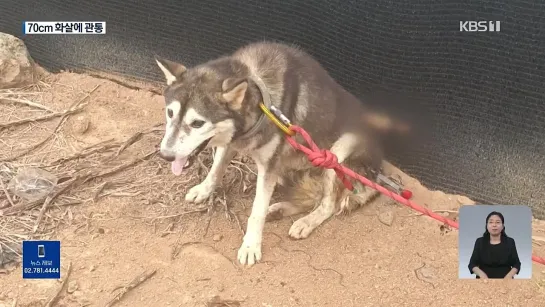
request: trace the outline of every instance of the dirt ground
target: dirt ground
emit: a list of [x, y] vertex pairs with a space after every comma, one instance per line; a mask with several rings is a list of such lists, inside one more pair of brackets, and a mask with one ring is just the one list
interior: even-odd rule
[[[79, 74], [64, 72], [50, 77], [39, 86], [29, 90], [27, 98], [56, 111], [63, 111], [94, 89], [81, 112], [70, 115], [55, 135], [38, 149], [9, 162], [14, 169], [27, 165], [42, 165], [77, 153], [88, 152], [85, 157], [65, 159], [57, 168], [50, 166], [49, 170], [60, 176], [83, 170], [109, 170], [85, 183], [72, 186], [40, 215], [42, 204], [14, 215], [0, 217], [14, 225], [20, 219], [22, 238], [27, 238], [29, 226], [40, 226], [34, 237], [61, 240], [62, 280], [22, 280], [21, 264], [10, 264], [0, 271], [0, 306], [43, 306], [58, 293], [63, 281], [67, 279], [66, 288], [60, 292], [57, 306], [104, 306], [143, 272], [156, 272], [151, 277], [126, 293], [114, 306], [436, 306], [545, 306], [545, 266], [533, 263], [533, 280], [495, 281], [458, 280], [458, 232], [383, 197], [348, 216], [336, 216], [316, 230], [307, 240], [289, 240], [288, 231], [293, 221], [289, 218], [268, 223], [265, 229], [262, 262], [250, 268], [240, 266], [235, 260], [249, 213], [254, 190], [252, 185], [254, 177], [242, 157], [232, 165], [209, 210], [183, 204], [185, 191], [204, 178], [210, 159], [203, 156], [202, 165], [196, 164], [185, 177], [174, 177], [167, 162], [150, 153], [160, 141], [161, 131], [144, 131], [164, 121], [164, 104], [162, 96], [143, 90], [130, 89], [110, 81]], [[59, 117], [50, 120], [19, 125], [0, 131], [2, 160], [47, 137], [59, 122]], [[473, 204], [468, 198], [429, 190], [396, 169], [392, 169], [414, 193], [413, 201], [455, 219], [460, 205]], [[0, 124], [38, 116], [37, 108], [0, 104]], [[533, 226], [534, 236], [545, 237], [545, 221], [534, 220]], [[545, 256], [545, 245], [535, 242], [533, 254]], [[87, 147], [97, 143], [105, 146], [90, 155]], [[4, 226], [0, 231], [4, 238], [17, 230]], [[0, 208], [11, 208], [8, 200], [0, 197]], [[111, 138], [114, 145], [105, 148]]]

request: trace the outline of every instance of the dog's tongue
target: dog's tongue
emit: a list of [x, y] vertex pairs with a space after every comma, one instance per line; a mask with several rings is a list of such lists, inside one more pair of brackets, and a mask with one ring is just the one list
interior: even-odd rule
[[186, 164], [188, 157], [181, 159], [176, 159], [176, 160], [172, 162], [171, 167], [172, 173], [176, 176], [182, 175], [181, 174]]

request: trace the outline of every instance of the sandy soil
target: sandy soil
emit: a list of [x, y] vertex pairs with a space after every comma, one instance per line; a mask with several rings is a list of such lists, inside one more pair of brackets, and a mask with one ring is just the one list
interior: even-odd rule
[[[123, 194], [118, 190], [97, 200], [63, 206], [53, 206], [43, 221], [56, 227], [48, 230], [48, 238], [62, 240], [62, 276], [65, 280], [69, 263], [73, 265], [66, 291], [62, 292], [58, 306], [105, 306], [120, 290], [115, 289], [126, 285], [143, 272], [155, 270], [155, 274], [123, 297], [115, 306], [430, 306], [545, 306], [545, 265], [534, 264], [532, 280], [481, 282], [473, 280], [458, 280], [458, 266], [457, 231], [444, 227], [438, 222], [382, 197], [366, 207], [347, 216], [337, 216], [326, 223], [305, 240], [298, 241], [290, 240], [287, 234], [293, 220], [289, 219], [267, 223], [265, 231], [262, 263], [249, 268], [236, 264], [236, 255], [242, 236], [236, 215], [245, 229], [254, 190], [246, 185], [252, 181], [250, 177], [226, 193], [226, 202], [207, 212], [182, 214], [194, 208], [183, 203], [184, 192], [205, 176], [175, 178], [170, 172], [168, 164], [154, 155], [146, 164], [129, 174], [134, 181], [149, 179], [139, 189]], [[41, 103], [56, 110], [66, 109], [78, 97], [99, 85], [82, 113], [71, 117], [51, 145], [45, 146], [44, 152], [57, 157], [74, 153], [86, 146], [112, 138], [123, 141], [136, 132], [163, 122], [163, 98], [150, 92], [130, 89], [106, 80], [66, 72], [51, 77]], [[62, 280], [22, 280], [21, 268], [18, 264], [0, 272], [0, 306], [44, 306], [60, 289]], [[428, 190], [413, 179], [394, 169], [413, 192], [415, 202], [454, 218], [459, 206], [473, 203], [465, 197]], [[160, 134], [143, 138], [131, 146], [118, 158], [129, 160], [149, 152], [160, 141]], [[33, 124], [33, 133], [23, 125], [17, 135], [4, 142], [15, 144], [24, 138], [39, 138], [56, 125], [53, 123]], [[545, 222], [536, 220], [533, 227], [535, 236], [545, 236]], [[224, 189], [229, 188], [230, 178], [241, 172], [242, 166], [233, 166], [225, 180]], [[545, 256], [545, 247], [534, 244], [534, 254]], [[14, 121], [13, 114], [3, 116], [0, 122]], [[28, 159], [42, 159], [31, 155]], [[227, 214], [226, 205], [233, 214]]]

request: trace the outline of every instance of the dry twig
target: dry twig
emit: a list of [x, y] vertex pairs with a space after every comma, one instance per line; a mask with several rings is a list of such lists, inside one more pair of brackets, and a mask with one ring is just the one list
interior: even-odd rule
[[135, 278], [128, 284], [124, 286], [119, 286], [113, 289], [112, 292], [117, 291], [115, 290], [121, 289], [121, 291], [111, 300], [104, 306], [106, 307], [110, 307], [114, 305], [120, 301], [127, 293], [135, 288], [153, 276], [156, 272], [156, 270], [152, 270], [151, 272], [144, 272]]
[[157, 124], [157, 125], [142, 131], [140, 131], [136, 133], [124, 142], [115, 154], [114, 157], [116, 157], [120, 155], [125, 149], [139, 140], [146, 134], [153, 132], [159, 131], [163, 131], [165, 130], [159, 127], [163, 124]]
[[9, 122], [5, 123], [0, 123], [0, 130], [10, 127], [34, 122], [45, 121], [53, 118], [60, 117], [66, 114], [72, 114], [80, 110], [78, 109], [74, 109], [72, 110], [67, 110], [63, 112], [57, 112], [33, 118], [27, 118], [19, 120]]
[[68, 283], [67, 283], [71, 273], [72, 268], [72, 264], [70, 261], [68, 268], [66, 275], [66, 276], [62, 282], [62, 284], [60, 288], [55, 295], [45, 306], [46, 307], [50, 307], [55, 305], [58, 301], [60, 297], [60, 295], [66, 288]]
[[66, 190], [71, 187], [74, 183], [80, 179], [80, 177], [75, 177], [65, 183], [64, 186], [52, 195], [47, 197], [44, 202], [38, 216], [32, 231], [35, 234], [37, 230], [45, 212], [50, 204], [61, 194]]
[[231, 218], [234, 218], [238, 225], [242, 235], [243, 237], [245, 234], [244, 228], [243, 228], [239, 218], [237, 214], [232, 211], [227, 204], [227, 197], [225, 191], [223, 191], [223, 198], [218, 200], [223, 204], [227, 219], [231, 222]]
[[79, 106], [101, 85], [98, 85], [94, 88], [81, 99], [72, 104], [66, 112], [62, 116], [57, 125], [53, 130], [48, 137], [41, 141], [33, 145], [19, 153], [10, 157], [0, 160], [0, 162], [8, 162], [12, 161], [29, 153], [33, 150], [41, 146], [51, 139], [58, 131], [70, 115], [79, 111], [84, 107]]
[[91, 175], [82, 182], [85, 183], [91, 180], [101, 177], [106, 177], [117, 173], [130, 167], [148, 159], [158, 151], [154, 150], [149, 153], [145, 155], [142, 157], [134, 159], [128, 162], [115, 167], [106, 171]]
[[[20, 104], [40, 109], [51, 112], [56, 112], [51, 109], [47, 107], [37, 103], [28, 100], [9, 97], [4, 97], [0, 96], [0, 102], [11, 102]], [[26, 93], [24, 94], [28, 94], [30, 93]]]
[[[69, 180], [65, 183], [65, 186], [58, 191], [52, 196], [50, 201], [45, 200], [42, 207], [39, 217], [36, 223], [35, 228], [38, 226], [45, 211], [52, 201], [56, 198], [62, 193], [69, 187], [73, 185], [77, 181], [81, 181], [82, 185], [83, 184], [93, 179], [112, 175], [138, 163], [142, 161], [146, 160], [153, 155], [157, 151], [152, 151], [154, 152], [149, 153], [143, 157], [135, 159], [126, 163], [105, 171], [96, 173], [91, 172], [87, 174], [76, 177]], [[33, 208], [45, 199], [39, 199], [41, 200], [32, 201], [28, 203], [20, 204], [14, 206], [0, 211], [0, 216], [16, 214], [16, 213], [28, 210]]]
[[86, 147], [80, 151], [71, 155], [66, 157], [62, 157], [51, 162], [46, 165], [46, 167], [49, 167], [63, 163], [73, 160], [86, 157], [99, 152], [103, 151], [107, 151], [118, 146], [118, 143], [110, 144], [114, 139], [110, 139], [105, 141]]
[[36, 200], [26, 203], [18, 204], [16, 205], [0, 211], [0, 217], [5, 216], [17, 214], [17, 213], [29, 210], [35, 207], [40, 204], [40, 202], [44, 200], [45, 199], [38, 199], [40, 200]]
[[181, 212], [181, 213], [164, 216], [153, 217], [145, 216], [130, 216], [128, 217], [139, 219], [143, 219], [160, 220], [174, 218], [194, 213], [200, 213], [208, 211], [209, 209], [208, 207], [204, 207], [198, 209]]
[[15, 206], [15, 205], [5, 185], [2, 179], [0, 177], [0, 183], [1, 187], [7, 198], [12, 207]]
[[240, 307], [243, 301], [231, 300], [226, 300], [222, 299], [218, 296], [214, 296], [210, 301], [206, 303], [206, 307]]

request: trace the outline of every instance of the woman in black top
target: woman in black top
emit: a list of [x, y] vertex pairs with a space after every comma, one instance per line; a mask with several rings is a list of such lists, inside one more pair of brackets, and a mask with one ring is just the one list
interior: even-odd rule
[[515, 242], [513, 238], [507, 236], [505, 232], [504, 222], [504, 218], [502, 214], [494, 211], [489, 214], [486, 219], [486, 229], [482, 237], [478, 238], [475, 242], [473, 252], [468, 267], [471, 273], [477, 275], [476, 279], [498, 278], [511, 279], [520, 272], [521, 264], [518, 255]]

